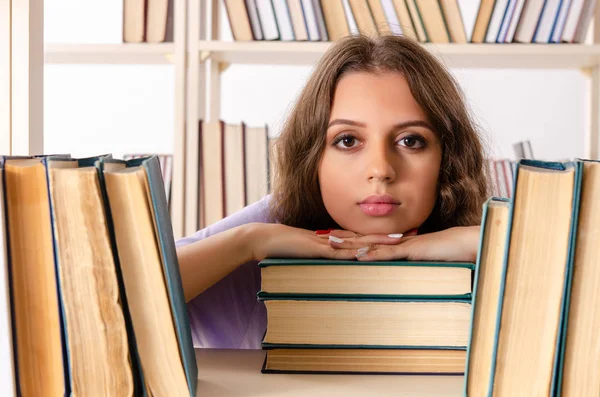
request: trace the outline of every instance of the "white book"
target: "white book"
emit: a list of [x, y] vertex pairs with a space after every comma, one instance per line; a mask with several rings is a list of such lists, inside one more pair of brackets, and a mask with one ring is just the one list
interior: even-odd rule
[[496, 0], [496, 2], [488, 26], [485, 39], [485, 43], [495, 43], [499, 33], [504, 16], [506, 12], [508, 6], [509, 0]]
[[533, 38], [533, 42], [538, 43], [549, 43], [552, 30], [559, 11], [559, 7], [562, 1], [563, 0], [546, 0], [546, 2], [539, 20], [537, 28]]
[[11, 317], [11, 309], [9, 289], [8, 264], [6, 246], [5, 215], [3, 178], [0, 178], [0, 271], [0, 383], [3, 396], [16, 396], [13, 351]]
[[272, 2], [271, 0], [256, 0], [257, 7], [264, 40], [278, 40], [280, 36], [279, 34], [279, 30]]
[[464, 26], [467, 42], [471, 42], [472, 35], [476, 21], [479, 7], [479, 1], [467, 0], [457, 0]]
[[291, 41], [295, 40], [292, 23], [288, 6], [287, 2], [284, 0], [273, 0], [273, 5], [278, 27], [279, 27], [280, 39], [283, 41]]
[[568, 14], [571, 4], [572, 0], [563, 0], [557, 17], [556, 22], [551, 35], [550, 42], [555, 43], [560, 43], [563, 31], [565, 27]]
[[253, 35], [255, 40], [263, 40], [264, 38], [258, 12], [258, 7], [256, 1], [258, 0], [245, 0], [248, 14]]
[[348, 0], [342, 0], [342, 2], [346, 19], [349, 29], [350, 34], [353, 35], [357, 35], [360, 33], [350, 5]]
[[523, 43], [531, 43], [545, 2], [545, 0], [528, 0], [523, 9], [514, 38], [515, 41]]
[[573, 41], [575, 43], [582, 43], [585, 41], [586, 35], [588, 31], [590, 23], [593, 17], [596, 4], [596, 0], [586, 0], [582, 13], [579, 20]]
[[575, 34], [580, 17], [586, 0], [572, 0], [570, 9], [569, 9], [565, 24], [561, 37], [561, 41], [566, 42], [571, 42], [574, 40]]
[[393, 0], [381, 0], [382, 7], [384, 11], [386, 18], [387, 23], [393, 35], [402, 35], [402, 30], [400, 22], [395, 10], [394, 3], [393, 5]]
[[514, 14], [517, 3], [517, 0], [509, 0], [499, 31], [496, 40], [497, 43], [502, 43], [505, 41], [512, 18]]
[[312, 0], [302, 0], [302, 6], [308, 32], [309, 40], [312, 41], [320, 41], [321, 37], [319, 31], [316, 14], [314, 10]]
[[513, 41], [515, 34], [526, 0], [517, 0], [514, 12], [513, 12], [508, 29], [503, 41], [506, 43], [510, 43]]
[[[321, 5], [319, 0], [313, 0], [313, 11], [314, 11], [321, 41], [329, 41], [328, 33]], [[333, 0], [326, 0], [329, 1], [335, 1]]]

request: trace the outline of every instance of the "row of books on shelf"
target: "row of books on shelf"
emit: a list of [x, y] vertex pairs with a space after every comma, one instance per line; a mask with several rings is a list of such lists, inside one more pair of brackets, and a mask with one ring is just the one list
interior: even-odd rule
[[122, 22], [123, 26], [122, 33], [124, 43], [138, 43], [145, 42], [152, 43], [173, 42], [174, 26], [174, 0], [123, 0]]
[[267, 259], [260, 262], [262, 283], [258, 297], [266, 303], [267, 328], [262, 345], [267, 352], [262, 372], [349, 373], [394, 373], [465, 374], [465, 396], [596, 395], [600, 389], [600, 339], [596, 336], [600, 325], [600, 313], [596, 308], [600, 292], [600, 249], [597, 240], [600, 230], [600, 162], [589, 161], [551, 162], [520, 160], [515, 165], [514, 198], [491, 198], [484, 204], [477, 264], [450, 262], [366, 262], [305, 259]]
[[[583, 42], [594, 13], [596, 0], [481, 0], [473, 28], [465, 26], [465, 7], [474, 7], [466, 1], [448, 0], [223, 0], [234, 39], [239, 41], [262, 40], [303, 41], [333, 41], [350, 34], [381, 35], [385, 34], [404, 35], [422, 42], [443, 43], [509, 43], [513, 42], [528, 43], [579, 43]], [[472, 32], [469, 38], [467, 31]]]
[[247, 205], [257, 202], [269, 193], [273, 176], [271, 156], [271, 147], [274, 141], [268, 134], [268, 125], [254, 127], [241, 123], [227, 123], [221, 120], [216, 121], [199, 121], [198, 154], [198, 164], [189, 164], [197, 169], [198, 181], [198, 192], [190, 192], [192, 200], [198, 204], [198, 216], [196, 230], [210, 225], [242, 209]]
[[0, 157], [0, 381], [3, 396], [79, 396], [140, 395], [196, 396], [197, 368], [175, 246], [158, 157], [154, 156], [126, 161], [104, 156], [76, 160], [68, 156], [43, 156], [26, 158]]

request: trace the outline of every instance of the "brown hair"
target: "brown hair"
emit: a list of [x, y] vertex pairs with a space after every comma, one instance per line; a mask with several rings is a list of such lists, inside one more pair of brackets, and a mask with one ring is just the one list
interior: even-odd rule
[[439, 231], [454, 226], [479, 225], [483, 205], [487, 195], [486, 165], [482, 143], [475, 129], [475, 125], [466, 108], [462, 92], [454, 79], [440, 62], [418, 43], [401, 36], [385, 36], [373, 38], [357, 35], [343, 38], [337, 41], [322, 57], [300, 95], [273, 148], [276, 172], [270, 206], [270, 214], [272, 219], [287, 225], [315, 230], [339, 227], [327, 212], [323, 203], [319, 186], [317, 170], [324, 148], [333, 97], [337, 83], [343, 74], [354, 72], [398, 72], [404, 76], [417, 103], [422, 107], [440, 140], [442, 148], [442, 159], [438, 183], [438, 195], [435, 207], [426, 222], [419, 228], [419, 232]]

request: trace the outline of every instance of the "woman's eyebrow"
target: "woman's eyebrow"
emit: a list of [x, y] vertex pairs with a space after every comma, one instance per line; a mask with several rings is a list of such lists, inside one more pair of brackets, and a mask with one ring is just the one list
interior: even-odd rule
[[[422, 120], [411, 120], [395, 124], [392, 128], [395, 130], [414, 126], [418, 126], [433, 130], [432, 126], [426, 121]], [[335, 119], [329, 122], [328, 127], [329, 128], [335, 125], [347, 125], [360, 127], [365, 128], [366, 124], [361, 122], [345, 119]]]

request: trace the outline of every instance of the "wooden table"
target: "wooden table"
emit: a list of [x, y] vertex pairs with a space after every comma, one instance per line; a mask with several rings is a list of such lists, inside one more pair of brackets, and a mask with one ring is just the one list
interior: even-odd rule
[[463, 376], [432, 376], [420, 375], [416, 376], [394, 375], [316, 375], [294, 374], [264, 374], [260, 372], [266, 352], [259, 350], [238, 350], [196, 349], [199, 376], [197, 397], [275, 397], [342, 396], [346, 397], [365, 396], [381, 397], [386, 396], [436, 397], [441, 396], [462, 396]]

